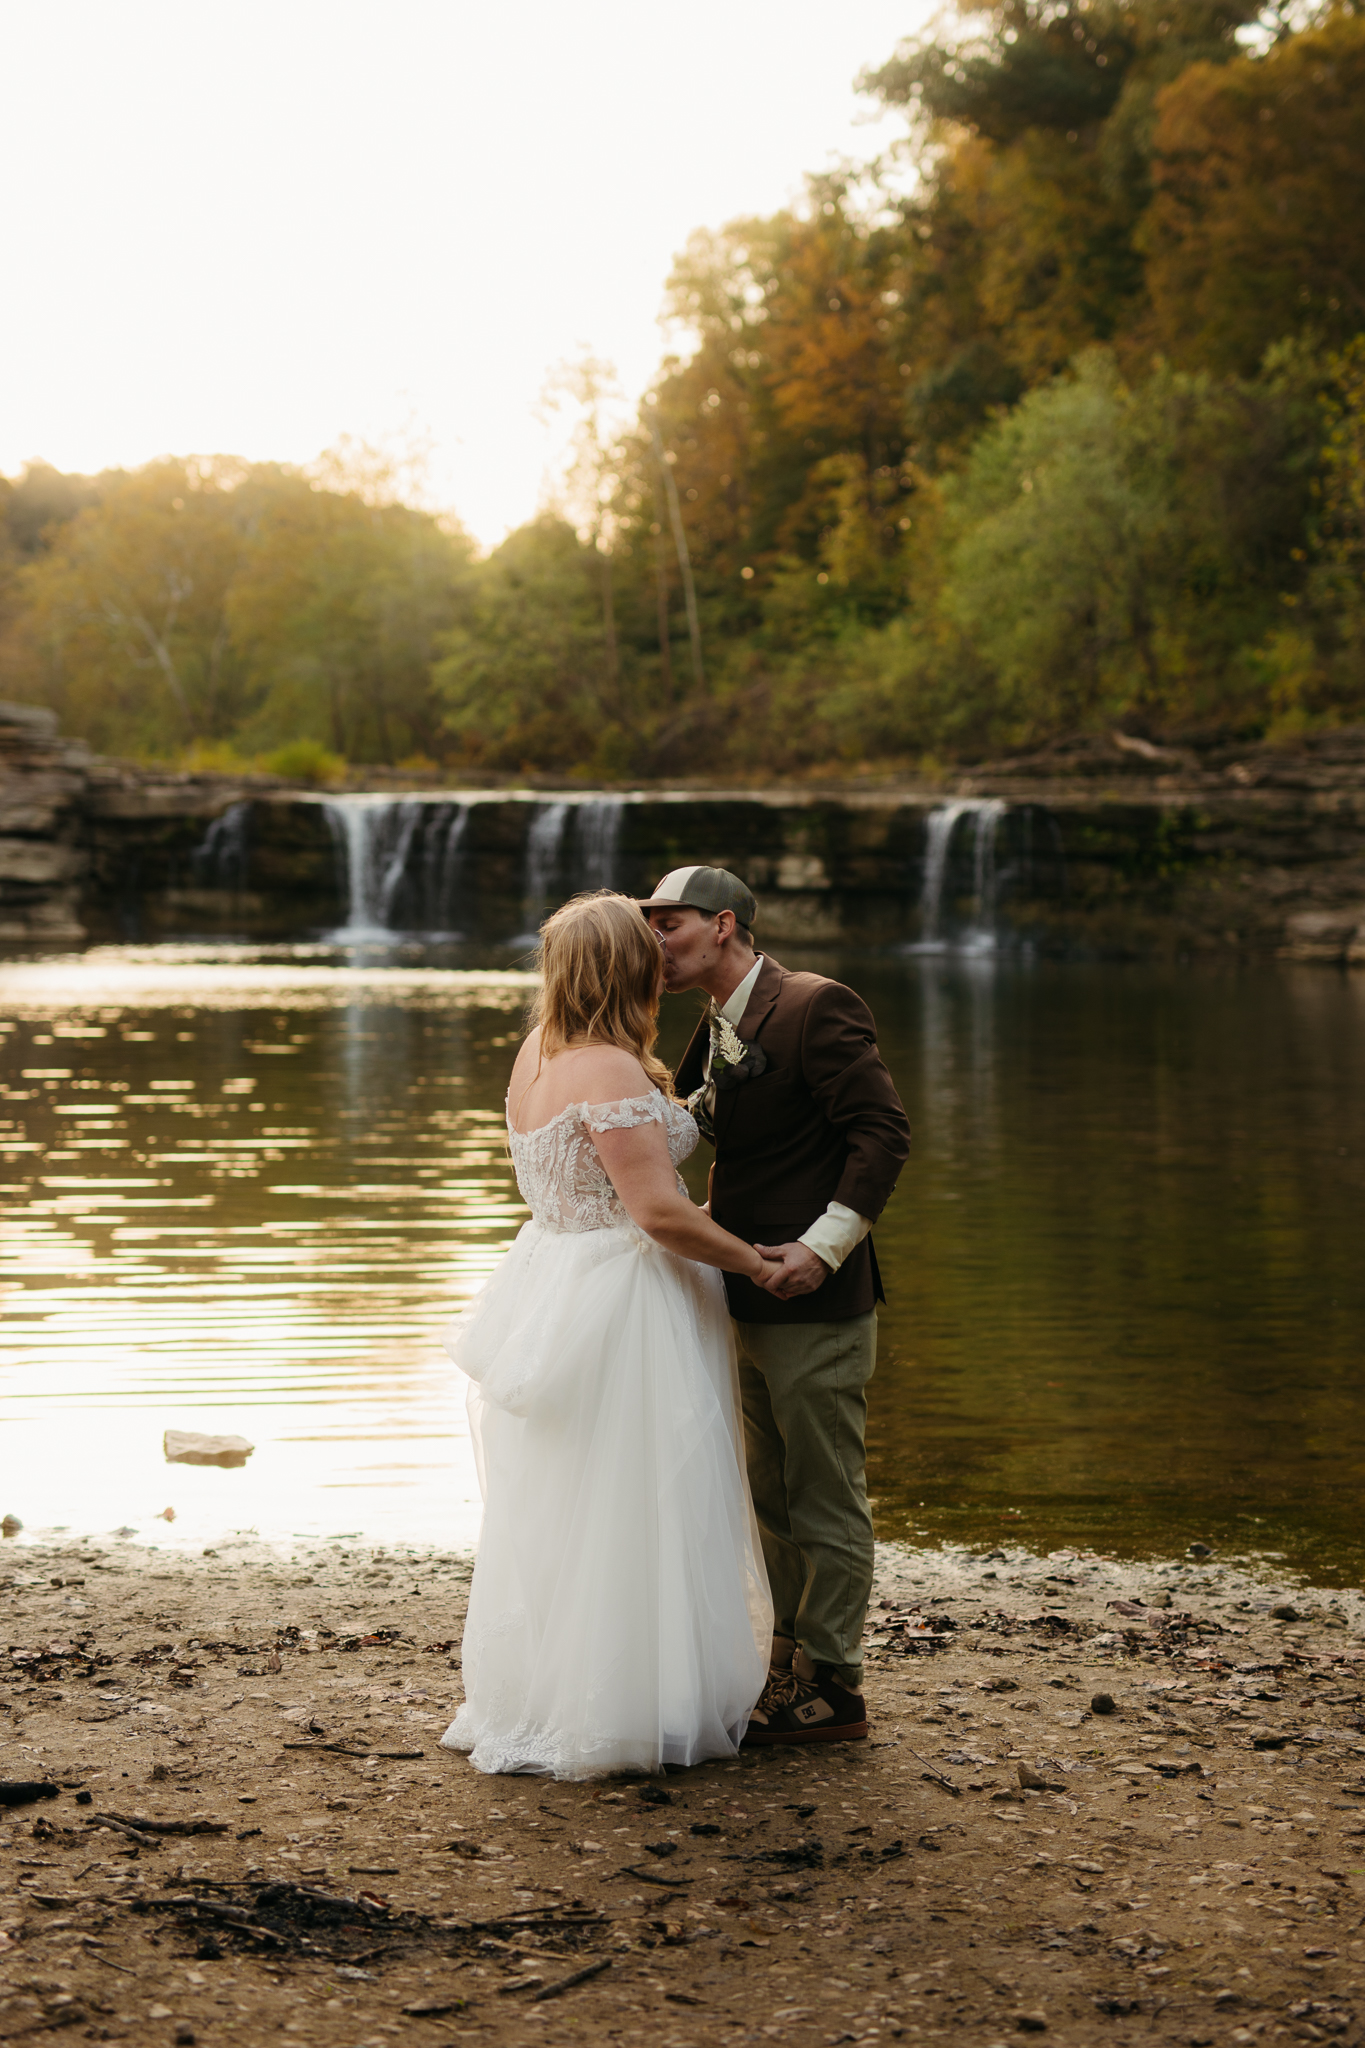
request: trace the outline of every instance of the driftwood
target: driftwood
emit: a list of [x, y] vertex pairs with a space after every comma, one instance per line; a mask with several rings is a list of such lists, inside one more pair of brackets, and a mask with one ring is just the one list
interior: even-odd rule
[[568, 1976], [533, 1993], [529, 2003], [543, 2002], [556, 1997], [576, 1986], [589, 1980], [612, 1967], [612, 1958], [603, 1958]]
[[0, 1806], [13, 1806], [57, 1797], [59, 1793], [58, 1785], [49, 1781], [0, 1780]]
[[157, 1836], [185, 1836], [226, 1834], [229, 1830], [229, 1824], [203, 1820], [162, 1820], [110, 1812], [87, 1817], [87, 1825], [111, 1822], [120, 1826], [133, 1828], [142, 1833]]
[[617, 1877], [627, 1876], [663, 1888], [675, 1889], [690, 1886], [695, 1880], [663, 1877], [651, 1871], [633, 1866], [626, 1866], [616, 1873]]
[[23, 2026], [6, 2030], [5, 2040], [10, 2041], [47, 2031], [63, 2028], [71, 2025], [86, 2023], [90, 2017], [87, 2011], [77, 2002]]
[[162, 1847], [162, 1837], [136, 1824], [111, 1815], [92, 1816], [86, 1818], [87, 1827], [98, 1829], [102, 1827], [121, 1832], [140, 1847], [157, 1848]]
[[285, 1750], [334, 1754], [360, 1760], [374, 1757], [384, 1760], [418, 1760], [424, 1756], [424, 1751], [417, 1749], [392, 1750], [376, 1749], [337, 1743], [313, 1742], [285, 1742], [282, 1746]]
[[286, 1938], [255, 1919], [250, 1910], [189, 1895], [177, 1895], [135, 1902], [134, 1910], [190, 1912], [194, 1918], [216, 1921], [255, 1938], [280, 1946], [287, 1946]]

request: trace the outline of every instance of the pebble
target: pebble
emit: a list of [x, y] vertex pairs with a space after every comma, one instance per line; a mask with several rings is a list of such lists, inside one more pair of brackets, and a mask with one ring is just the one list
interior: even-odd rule
[[1099, 1692], [1092, 1696], [1090, 1707], [1091, 1712], [1096, 1715], [1110, 1715], [1116, 1711], [1116, 1705], [1112, 1696], [1106, 1692]]

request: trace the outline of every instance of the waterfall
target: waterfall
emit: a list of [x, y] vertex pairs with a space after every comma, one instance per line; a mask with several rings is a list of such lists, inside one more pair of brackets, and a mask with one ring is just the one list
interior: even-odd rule
[[[476, 864], [466, 845], [471, 806], [453, 797], [423, 794], [395, 797], [361, 794], [323, 798], [322, 805], [336, 850], [346, 918], [337, 935], [349, 941], [382, 941], [400, 933], [458, 939], [471, 914], [467, 879]], [[613, 887], [625, 800], [617, 796], [581, 800], [564, 799], [528, 805], [522, 881], [523, 929], [513, 944], [532, 944], [542, 919], [571, 889], [594, 890]]]
[[584, 891], [611, 890], [614, 886], [617, 849], [624, 810], [624, 800], [618, 797], [590, 799], [576, 807], [578, 888]]
[[549, 906], [551, 896], [557, 893], [563, 843], [570, 806], [565, 800], [537, 806], [530, 823], [526, 840], [523, 893], [526, 928], [515, 943], [532, 943]]
[[468, 805], [447, 800], [350, 796], [324, 799], [324, 809], [343, 868], [347, 916], [342, 931], [348, 938], [382, 938], [404, 930], [459, 937], [454, 925], [463, 866], [462, 849], [468, 818]]
[[195, 880], [202, 886], [239, 892], [246, 887], [249, 850], [248, 829], [251, 806], [250, 799], [235, 803], [210, 824], [204, 839], [191, 857]]
[[975, 812], [973, 863], [974, 895], [973, 925], [969, 938], [979, 945], [994, 945], [995, 933], [997, 868], [996, 857], [998, 826], [1008, 807], [1003, 799], [987, 799], [979, 802]]
[[381, 937], [389, 934], [388, 911], [398, 884], [417, 823], [418, 804], [413, 800], [393, 800], [356, 796], [324, 800], [324, 811], [345, 866], [347, 916], [343, 932], [352, 937]]
[[464, 843], [469, 817], [469, 806], [464, 803], [439, 805], [439, 818], [433, 821], [427, 832], [425, 870], [427, 898], [431, 911], [428, 928], [453, 936], [458, 935], [456, 921], [465, 866]]
[[942, 930], [945, 890], [955, 830], [963, 816], [973, 817], [973, 918], [964, 942], [983, 951], [994, 943], [997, 889], [996, 847], [999, 824], [1008, 807], [1002, 799], [959, 798], [933, 809], [927, 820], [924, 871], [920, 902], [921, 922], [918, 950], [941, 950], [945, 943]]
[[926, 822], [926, 840], [924, 872], [921, 896], [921, 919], [920, 946], [927, 948], [939, 945], [943, 890], [952, 835], [959, 819], [971, 807], [970, 800], [957, 800], [932, 810]]

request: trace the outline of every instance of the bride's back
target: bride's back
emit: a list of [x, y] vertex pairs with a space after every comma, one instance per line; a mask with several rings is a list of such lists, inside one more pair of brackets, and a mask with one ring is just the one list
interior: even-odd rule
[[507, 1106], [509, 1125], [521, 1134], [543, 1128], [572, 1104], [612, 1102], [648, 1094], [654, 1086], [638, 1059], [616, 1046], [600, 1043], [566, 1047], [551, 1055], [542, 1055], [539, 1026], [529, 1033], [516, 1058], [509, 1087]]

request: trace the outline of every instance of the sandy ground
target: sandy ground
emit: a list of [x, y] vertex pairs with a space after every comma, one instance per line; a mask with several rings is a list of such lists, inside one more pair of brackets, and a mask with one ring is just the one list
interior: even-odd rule
[[[6, 1778], [54, 1781], [60, 1796], [0, 1811], [0, 2039], [71, 2037], [158, 2042], [442, 2043], [465, 2040], [647, 2040], [660, 2046], [790, 2037], [799, 2046], [919, 2036], [988, 2045], [1036, 2033], [1087, 2043], [1365, 2039], [1365, 1608], [1358, 1596], [1296, 1592], [1220, 1560], [1138, 1567], [1085, 1556], [884, 1551], [869, 1637], [870, 1742], [766, 1752], [662, 1779], [571, 1784], [480, 1777], [437, 1742], [460, 1695], [458, 1642], [470, 1565], [463, 1559], [334, 1543], [273, 1555], [248, 1539], [193, 1558], [116, 1541], [35, 1545], [23, 1539], [0, 1555], [9, 1647], [0, 1713]], [[1048, 1789], [1020, 1790], [1020, 1765]]]

